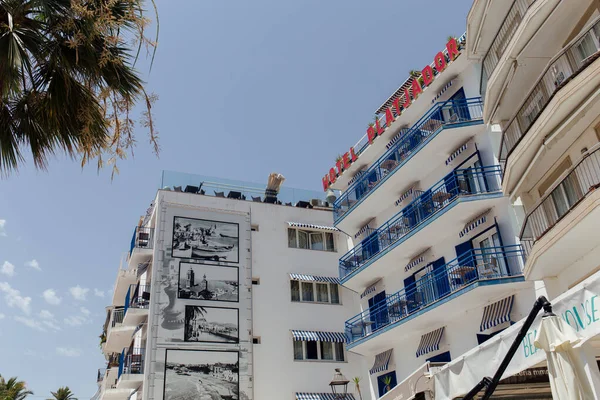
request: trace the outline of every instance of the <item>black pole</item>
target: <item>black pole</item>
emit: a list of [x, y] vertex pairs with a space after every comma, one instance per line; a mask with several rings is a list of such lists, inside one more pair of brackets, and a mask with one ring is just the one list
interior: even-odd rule
[[545, 312], [543, 317], [555, 315], [552, 312], [552, 305], [544, 296], [540, 296], [535, 302], [533, 307], [520, 330], [495, 374], [493, 378], [485, 377], [462, 399], [465, 400], [472, 400], [479, 391], [486, 387], [482, 400], [488, 400], [495, 390], [502, 376], [506, 370], [510, 362], [514, 356], [527, 332], [533, 323], [539, 312], [543, 307]]

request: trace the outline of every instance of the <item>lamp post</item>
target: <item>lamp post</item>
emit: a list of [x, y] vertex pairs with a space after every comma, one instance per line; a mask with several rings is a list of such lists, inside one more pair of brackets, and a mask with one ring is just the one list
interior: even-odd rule
[[330, 385], [333, 394], [335, 398], [340, 399], [345, 399], [347, 394], [347, 388], [349, 381], [341, 372], [340, 368], [336, 368], [333, 378], [329, 385]]

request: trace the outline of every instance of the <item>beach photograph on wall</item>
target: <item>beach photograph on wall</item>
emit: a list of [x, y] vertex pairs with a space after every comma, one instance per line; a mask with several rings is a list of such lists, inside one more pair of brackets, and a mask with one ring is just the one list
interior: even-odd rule
[[198, 264], [181, 262], [179, 268], [178, 298], [186, 299], [231, 302], [239, 302], [238, 267]]
[[239, 310], [230, 308], [196, 306], [192, 305], [187, 305], [185, 311], [184, 341], [191, 342], [237, 343], [239, 340]]
[[239, 263], [239, 225], [235, 223], [179, 217], [174, 217], [172, 257], [217, 261], [228, 263]]
[[199, 399], [222, 400], [239, 400], [239, 352], [227, 351], [191, 350], [166, 349], [164, 400], [194, 400]]

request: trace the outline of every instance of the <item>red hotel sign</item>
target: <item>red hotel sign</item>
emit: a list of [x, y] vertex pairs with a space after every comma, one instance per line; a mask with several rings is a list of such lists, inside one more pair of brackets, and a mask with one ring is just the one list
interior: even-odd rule
[[[429, 64], [422, 69], [421, 74], [423, 81], [423, 88], [417, 79], [413, 80], [410, 90], [406, 88], [403, 95], [404, 101], [400, 104], [401, 96], [395, 99], [390, 107], [385, 110], [385, 124], [388, 128], [401, 114], [405, 110], [414, 102], [423, 91], [423, 89], [427, 87], [434, 81], [435, 77], [433, 69]], [[358, 160], [353, 147], [343, 155], [341, 160], [337, 162], [335, 166], [330, 169], [328, 174], [323, 177], [322, 181], [324, 191], [327, 191], [330, 186], [335, 183], [337, 179], [351, 164]], [[367, 133], [369, 144], [372, 144], [374, 140], [384, 132], [384, 128], [381, 126], [378, 118], [375, 125], [368, 128]], [[450, 62], [454, 61], [460, 53], [456, 39], [452, 38], [446, 45], [448, 55]], [[447, 63], [444, 54], [440, 50], [434, 58], [434, 68], [439, 74], [446, 69]]]

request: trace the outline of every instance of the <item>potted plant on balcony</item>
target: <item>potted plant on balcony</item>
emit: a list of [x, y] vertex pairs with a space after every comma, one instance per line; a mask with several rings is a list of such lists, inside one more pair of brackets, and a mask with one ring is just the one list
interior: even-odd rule
[[357, 392], [359, 396], [360, 400], [362, 400], [362, 396], [359, 383], [360, 381], [360, 377], [353, 377], [352, 380], [355, 386]]
[[99, 347], [102, 348], [102, 346], [106, 341], [106, 333], [104, 332], [99, 336], [100, 340]]
[[386, 376], [384, 376], [381, 380], [385, 386], [385, 393], [389, 392], [391, 389], [391, 387], [392, 377], [388, 375]]

